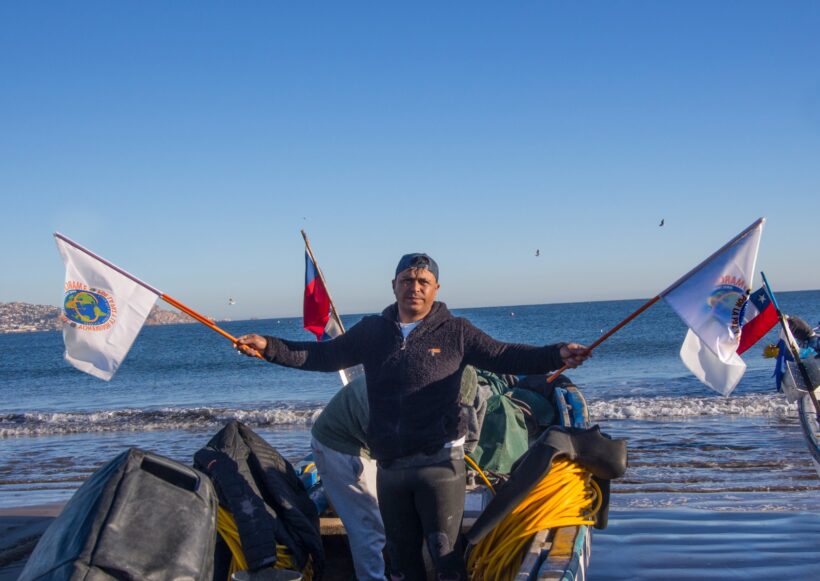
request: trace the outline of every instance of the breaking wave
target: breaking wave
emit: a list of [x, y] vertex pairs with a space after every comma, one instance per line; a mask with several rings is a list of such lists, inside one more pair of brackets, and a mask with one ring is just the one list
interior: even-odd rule
[[291, 406], [280, 406], [254, 409], [222, 408], [214, 407], [100, 410], [87, 412], [41, 412], [6, 414], [0, 415], [0, 437], [9, 437], [131, 431], [152, 431], [218, 428], [233, 418], [255, 428], [301, 426], [310, 425], [321, 410], [322, 406], [295, 407]]
[[709, 416], [740, 416], [749, 417], [756, 416], [797, 417], [797, 405], [788, 403], [781, 394], [753, 395], [725, 397], [714, 396], [700, 397], [646, 397], [614, 398], [601, 401], [588, 401], [591, 417], [597, 420], [616, 419], [683, 418]]
[[[220, 427], [233, 418], [255, 428], [309, 426], [324, 407], [317, 404], [281, 405], [248, 409], [225, 407], [209, 407], [101, 410], [85, 412], [37, 412], [0, 414], [0, 438], [7, 437], [129, 431], [152, 431], [198, 429]], [[797, 405], [787, 403], [781, 394], [760, 394], [725, 398], [716, 396], [700, 397], [627, 397], [588, 402], [593, 420], [622, 419], [681, 418], [711, 416], [751, 416], [797, 417]]]

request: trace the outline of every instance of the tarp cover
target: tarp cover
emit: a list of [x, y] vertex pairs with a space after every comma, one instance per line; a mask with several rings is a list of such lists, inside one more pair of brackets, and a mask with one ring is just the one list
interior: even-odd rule
[[161, 580], [178, 579], [211, 581], [213, 574], [213, 565], [217, 500], [210, 479], [194, 469], [155, 454], [132, 447], [101, 467], [80, 487], [41, 538], [21, 574], [19, 580]]

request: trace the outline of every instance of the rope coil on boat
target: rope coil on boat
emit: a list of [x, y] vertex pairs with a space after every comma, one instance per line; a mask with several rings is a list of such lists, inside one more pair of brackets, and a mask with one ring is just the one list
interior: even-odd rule
[[468, 573], [473, 581], [514, 579], [519, 569], [526, 550], [535, 534], [540, 530], [566, 526], [594, 525], [594, 517], [602, 505], [603, 497], [600, 489], [590, 473], [575, 462], [563, 458], [555, 460], [549, 473], [535, 486], [524, 500], [517, 506], [470, 551], [467, 562]]

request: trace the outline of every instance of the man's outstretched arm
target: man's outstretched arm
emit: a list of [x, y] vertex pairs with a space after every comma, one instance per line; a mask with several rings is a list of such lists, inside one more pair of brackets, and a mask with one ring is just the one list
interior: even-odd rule
[[355, 337], [354, 327], [350, 331], [330, 341], [316, 342], [300, 342], [281, 339], [275, 337], [252, 334], [243, 335], [237, 339], [236, 349], [247, 356], [256, 357], [259, 353], [269, 362], [289, 367], [315, 371], [334, 371], [350, 367], [362, 362], [358, 358]]

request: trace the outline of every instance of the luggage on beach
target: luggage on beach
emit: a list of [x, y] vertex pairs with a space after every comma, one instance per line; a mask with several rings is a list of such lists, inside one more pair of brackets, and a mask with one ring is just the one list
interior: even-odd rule
[[41, 538], [21, 574], [19, 580], [167, 580], [178, 579], [212, 581], [217, 500], [209, 478], [192, 468], [155, 454], [132, 447], [97, 470], [77, 491]]

